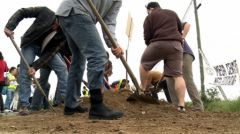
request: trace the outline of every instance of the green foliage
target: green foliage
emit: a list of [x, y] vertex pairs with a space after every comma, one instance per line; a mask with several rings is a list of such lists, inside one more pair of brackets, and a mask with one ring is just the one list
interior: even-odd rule
[[220, 100], [219, 96], [218, 98], [219, 93], [217, 89], [218, 88], [213, 88], [215, 87], [211, 88], [210, 88], [206, 90], [206, 95], [203, 96], [202, 94], [201, 99], [202, 99], [205, 109], [208, 105], [209, 104], [213, 102], [219, 102]]
[[228, 101], [230, 100], [225, 101], [221, 101], [221, 99], [219, 97], [219, 93], [217, 89], [218, 88], [211, 88], [206, 90], [206, 94], [205, 96], [201, 96], [201, 98], [203, 102], [205, 110], [205, 111], [214, 112], [240, 112], [240, 98], [239, 98], [236, 100]]
[[191, 102], [186, 102], [185, 105], [187, 107], [192, 107], [193, 105], [193, 103]]
[[240, 112], [240, 98], [236, 99], [238, 100], [228, 101], [214, 101], [205, 106], [205, 111], [216, 112]]

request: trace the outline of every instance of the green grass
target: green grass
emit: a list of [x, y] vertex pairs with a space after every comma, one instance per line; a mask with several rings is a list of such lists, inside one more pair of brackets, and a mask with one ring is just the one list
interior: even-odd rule
[[[205, 103], [203, 102], [204, 103], [205, 111], [212, 112], [240, 112], [240, 98], [236, 100], [226, 101], [222, 101], [218, 100], [210, 101], [209, 100], [206, 102]], [[186, 102], [186, 107], [190, 107], [188, 108], [192, 107], [192, 102]]]
[[205, 105], [205, 111], [214, 112], [240, 112], [240, 98], [236, 100], [226, 101], [213, 101], [206, 104]]

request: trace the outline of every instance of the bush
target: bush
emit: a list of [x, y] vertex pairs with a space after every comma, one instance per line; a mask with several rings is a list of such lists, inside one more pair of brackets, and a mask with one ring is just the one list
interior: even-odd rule
[[202, 100], [204, 105], [205, 111], [214, 112], [240, 112], [240, 98], [239, 98], [236, 100], [228, 101], [230, 100], [223, 101], [222, 102], [220, 98], [219, 97], [219, 93], [217, 88], [214, 87], [206, 90], [206, 94], [205, 96], [201, 96]]
[[215, 102], [219, 102], [220, 100], [219, 96], [218, 98], [219, 93], [217, 89], [218, 88], [212, 87], [214, 88], [210, 88], [206, 90], [206, 95], [205, 96], [201, 96], [202, 102], [203, 100], [203, 104], [205, 108], [206, 110], [206, 108], [210, 103]]

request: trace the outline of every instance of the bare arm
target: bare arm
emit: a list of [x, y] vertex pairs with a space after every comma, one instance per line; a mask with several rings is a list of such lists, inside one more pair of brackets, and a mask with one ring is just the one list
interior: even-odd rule
[[186, 22], [183, 27], [183, 31], [182, 34], [183, 38], [187, 38], [186, 37], [190, 29], [190, 24]]

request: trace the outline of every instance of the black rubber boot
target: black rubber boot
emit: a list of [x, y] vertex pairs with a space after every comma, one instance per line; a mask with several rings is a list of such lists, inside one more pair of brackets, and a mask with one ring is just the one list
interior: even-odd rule
[[106, 106], [104, 105], [103, 100], [103, 96], [100, 89], [93, 89], [95, 90], [90, 90], [90, 95], [91, 107], [89, 113], [89, 118], [92, 119], [98, 119], [111, 120], [120, 118], [124, 115], [123, 114], [122, 112], [114, 112]]

